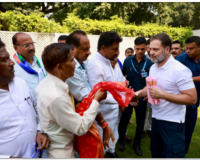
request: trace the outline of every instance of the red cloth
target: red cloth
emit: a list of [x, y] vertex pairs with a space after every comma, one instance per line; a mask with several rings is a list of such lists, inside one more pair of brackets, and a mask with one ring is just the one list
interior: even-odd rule
[[[79, 106], [76, 110], [76, 112], [83, 116], [84, 111], [88, 109], [91, 104], [93, 99], [96, 92], [101, 88], [101, 91], [107, 90], [108, 91], [113, 95], [114, 99], [118, 102], [120, 106], [125, 107], [127, 107], [129, 104], [134, 95], [134, 92], [126, 87], [126, 82], [112, 82], [108, 81], [110, 82], [101, 82], [95, 85], [92, 89], [88, 97], [83, 99]], [[76, 141], [75, 148], [78, 153], [79, 153], [80, 158], [104, 158], [104, 154], [102, 142], [97, 128], [94, 122], [93, 122], [92, 126], [86, 134], [82, 136], [76, 136]]]

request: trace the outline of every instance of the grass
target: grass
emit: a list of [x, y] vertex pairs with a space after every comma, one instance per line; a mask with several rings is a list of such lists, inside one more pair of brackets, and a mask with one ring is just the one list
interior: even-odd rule
[[[143, 152], [143, 156], [137, 156], [132, 148], [133, 142], [134, 141], [129, 142], [125, 142], [125, 149], [123, 152], [119, 151], [117, 145], [116, 146], [116, 154], [121, 158], [151, 158], [150, 143], [150, 138], [147, 133], [145, 133], [145, 137], [142, 139], [141, 144], [141, 148]], [[190, 145], [188, 153], [185, 157], [186, 158], [200, 158], [200, 114], [198, 114], [198, 116], [195, 128]], [[135, 114], [134, 110], [131, 119], [134, 123], [135, 124], [128, 124], [128, 136], [132, 139], [134, 139], [136, 126]], [[200, 113], [200, 106], [198, 109], [198, 113]], [[109, 158], [106, 154], [105, 157], [105, 158]]]

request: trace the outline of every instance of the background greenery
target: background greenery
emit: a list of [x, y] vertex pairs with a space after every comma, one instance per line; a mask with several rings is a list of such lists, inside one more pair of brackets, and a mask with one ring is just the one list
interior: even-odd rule
[[50, 20], [54, 20], [62, 25], [63, 20], [66, 18], [68, 13], [72, 13], [81, 18], [81, 19], [88, 18], [95, 20], [109, 19], [113, 16], [116, 15], [123, 20], [126, 24], [135, 23], [135, 25], [142, 25], [148, 22], [151, 23], [156, 23], [159, 25], [166, 25], [164, 24], [170, 25], [173, 27], [180, 27], [180, 26], [184, 27], [188, 26], [193, 27], [193, 29], [200, 29], [200, 2], [16, 2], [12, 3], [6, 2], [0, 2], [0, 12], [6, 12], [7, 10], [18, 11], [26, 15], [33, 13], [41, 12]]
[[[98, 35], [105, 31], [112, 30], [117, 31], [120, 35], [130, 37], [142, 36], [149, 37], [161, 32], [166, 32], [174, 40], [180, 40], [184, 42], [186, 38], [192, 36], [192, 29], [200, 29], [200, 2], [119, 2], [67, 2], [11, 2], [13, 3], [5, 2], [0, 2], [0, 30], [5, 31], [21, 31], [32, 32], [55, 33], [69, 33], [75, 30], [80, 29], [85, 31], [89, 34], [93, 34]], [[121, 152], [116, 149], [117, 154], [122, 158], [151, 158], [150, 147], [150, 137], [146, 134], [145, 138], [142, 140], [141, 147], [143, 151], [143, 157], [138, 157], [132, 149], [132, 143], [125, 143], [126, 151]], [[192, 139], [189, 151], [185, 158], [200, 158], [200, 117], [199, 115]], [[128, 127], [128, 134], [132, 139], [134, 138], [136, 125], [135, 118], [135, 113], [133, 112], [132, 117], [133, 125], [129, 124]]]
[[[118, 150], [118, 147], [116, 147], [116, 151], [117, 155], [121, 158], [151, 158], [150, 143], [150, 138], [148, 134], [146, 133], [144, 138], [142, 139], [141, 144], [141, 148], [143, 152], [143, 156], [137, 156], [132, 148], [133, 142], [125, 142], [125, 150], [122, 152]], [[186, 158], [200, 158], [200, 135], [200, 116], [198, 113], [198, 117], [197, 120], [195, 128], [190, 145], [188, 153], [185, 157]], [[131, 119], [134, 123], [135, 124], [128, 124], [128, 136], [133, 139], [134, 139], [136, 129], [135, 112], [133, 112]], [[198, 109], [198, 112], [199, 114], [200, 112], [200, 106]], [[107, 155], [105, 157], [109, 158]]]
[[68, 13], [68, 17], [63, 20], [63, 26], [53, 20], [49, 20], [43, 17], [44, 13], [39, 12], [33, 13], [26, 15], [18, 11], [7, 11], [5, 13], [0, 11], [0, 30], [7, 31], [19, 31], [32, 32], [55, 33], [70, 33], [74, 31], [79, 29], [83, 30], [89, 34], [95, 35], [99, 35], [103, 32], [113, 30], [117, 32], [122, 36], [130, 37], [134, 37], [143, 36], [148, 38], [158, 33], [164, 32], [168, 34], [173, 40], [179, 40], [183, 42], [183, 44], [188, 37], [192, 36], [192, 27], [173, 27], [166, 25], [168, 24], [159, 25], [156, 23], [148, 23], [138, 26], [134, 24], [127, 24], [120, 18], [117, 15], [110, 17], [110, 19], [95, 20], [88, 18], [81, 19], [81, 18], [73, 13]]

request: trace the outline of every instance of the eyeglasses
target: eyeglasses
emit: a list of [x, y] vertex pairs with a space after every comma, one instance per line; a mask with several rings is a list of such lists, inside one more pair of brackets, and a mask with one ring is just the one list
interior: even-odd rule
[[35, 46], [35, 42], [32, 43], [23, 45], [20, 45], [16, 44], [17, 46], [21, 46], [25, 48], [29, 48], [30, 46], [34, 47]]

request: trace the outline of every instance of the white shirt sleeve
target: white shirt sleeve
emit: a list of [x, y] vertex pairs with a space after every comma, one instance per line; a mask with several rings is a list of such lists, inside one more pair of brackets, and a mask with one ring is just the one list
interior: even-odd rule
[[87, 97], [89, 94], [89, 92], [83, 81], [79, 78], [81, 78], [75, 70], [74, 76], [67, 79], [66, 82], [69, 86], [69, 90], [75, 98], [76, 100], [80, 102], [81, 100], [82, 102], [83, 98]]
[[[104, 78], [104, 73], [105, 75], [104, 71], [101, 66], [96, 63], [94, 65], [94, 62], [92, 66], [90, 63], [90, 65], [88, 64], [87, 66], [87, 70], [89, 82], [92, 88], [93, 87], [95, 87], [93, 86], [100, 82], [105, 81]], [[115, 103], [113, 104], [117, 103], [115, 99], [113, 98], [112, 93], [111, 95], [108, 91], [107, 93], [107, 97], [106, 99], [101, 101], [102, 104], [109, 103]]]
[[188, 68], [184, 67], [184, 69], [183, 69], [177, 74], [176, 79], [176, 83], [180, 91], [183, 91], [188, 90], [194, 88], [195, 88], [195, 87], [192, 77], [192, 73]]
[[57, 124], [58, 124], [65, 129], [79, 136], [80, 136], [86, 133], [90, 128], [95, 119], [99, 107], [99, 103], [95, 100], [94, 99], [87, 111], [85, 111], [83, 116], [81, 116], [73, 110], [73, 107], [71, 101], [68, 101], [66, 97], [60, 97], [56, 99], [49, 105], [50, 112], [51, 112], [55, 119]]

